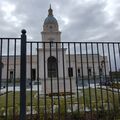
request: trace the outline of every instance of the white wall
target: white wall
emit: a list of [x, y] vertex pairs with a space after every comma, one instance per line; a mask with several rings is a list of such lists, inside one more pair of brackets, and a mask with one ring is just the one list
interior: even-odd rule
[[[35, 55], [32, 56], [32, 68], [35, 69], [36, 69], [36, 79], [37, 77], [37, 66], [39, 69], [39, 78], [43, 79], [44, 78], [44, 60], [43, 49], [39, 49], [39, 67], [37, 64], [37, 56]], [[58, 66], [59, 78], [63, 78], [63, 64], [62, 49], [59, 49], [58, 52]], [[64, 49], [64, 63], [65, 73], [65, 77], [70, 77], [68, 76], [68, 72], [69, 62], [68, 55], [65, 55], [66, 49]], [[4, 65], [4, 67], [2, 69], [2, 79], [6, 79], [7, 75], [7, 57], [3, 57], [2, 60], [2, 61]], [[15, 77], [19, 79], [20, 77], [20, 58], [18, 55], [16, 58], [16, 64], [15, 69], [16, 67], [16, 72]], [[88, 75], [87, 65], [87, 61], [86, 60], [85, 55], [82, 56], [83, 60], [82, 58], [83, 74], [84, 76]], [[28, 54], [27, 59], [27, 79], [30, 79], [31, 77], [31, 73], [30, 75], [31, 69], [31, 64], [30, 57]], [[99, 65], [97, 55], [94, 55], [94, 65], [95, 75], [99, 75]], [[9, 60], [8, 77], [9, 79], [10, 77], [9, 73], [11, 69], [12, 70], [14, 71], [14, 57], [10, 56]], [[49, 49], [46, 49], [45, 56], [45, 68], [46, 66], [45, 71], [46, 75], [45, 77], [48, 78], [47, 65], [47, 60], [50, 56], [50, 54]], [[70, 56], [71, 66], [73, 69], [73, 74], [74, 76], [72, 77], [76, 77], [75, 61], [74, 56], [74, 55], [72, 55]], [[88, 58], [88, 65], [91, 69], [92, 75], [93, 73], [93, 67], [92, 58], [90, 54]], [[77, 60], [76, 66], [77, 64], [77, 69], [80, 68], [80, 72], [82, 75], [81, 63], [80, 59], [80, 55], [77, 55], [77, 59], [76, 62]], [[104, 74], [109, 75], [109, 71], [107, 57], [105, 57], [105, 61], [106, 69], [103, 69]], [[52, 57], [53, 55], [56, 59], [56, 52], [54, 48], [52, 51]], [[100, 61], [104, 60], [102, 56], [98, 56], [100, 57]]]

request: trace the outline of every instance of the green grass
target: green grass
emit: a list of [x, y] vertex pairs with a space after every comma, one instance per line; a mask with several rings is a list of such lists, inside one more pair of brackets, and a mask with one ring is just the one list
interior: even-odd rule
[[[97, 100], [97, 103], [102, 102], [106, 103], [110, 102], [108, 103], [113, 103], [115, 100], [115, 104], [119, 104], [119, 103], [118, 99], [119, 100], [118, 96], [119, 96], [117, 92], [116, 93], [112, 93], [112, 91], [108, 91], [108, 93], [106, 90], [102, 90], [102, 92], [100, 89], [94, 90], [96, 89], [92, 88], [89, 90], [90, 89], [85, 89], [84, 92], [84, 96], [79, 96], [79, 102], [80, 104], [84, 104], [84, 99], [87, 106], [88, 105], [91, 103], [95, 103]], [[32, 105], [35, 106], [39, 103], [38, 102], [37, 92], [34, 92], [33, 90], [32, 95]], [[5, 94], [3, 95], [1, 95], [0, 98], [0, 108], [5, 107], [6, 105], [6, 97], [7, 95]], [[12, 107], [13, 105], [13, 92], [9, 92], [11, 93], [8, 93], [8, 97], [7, 104], [8, 102], [8, 107]], [[15, 104], [16, 106], [20, 105], [20, 94], [19, 92], [15, 92]], [[28, 107], [31, 103], [31, 94], [30, 92], [26, 92], [26, 104]], [[39, 101], [40, 105], [42, 105], [43, 107], [44, 103], [44, 97], [41, 95], [39, 95]], [[51, 102], [51, 97], [47, 96], [46, 95], [46, 100], [47, 104], [49, 102]], [[77, 102], [77, 98], [72, 95], [72, 99], [73, 103]], [[71, 102], [71, 96], [68, 98], [66, 98], [68, 104], [69, 103]], [[56, 104], [58, 103], [58, 99], [56, 97], [54, 100], [55, 105]], [[59, 98], [61, 99], [60, 100], [64, 101], [64, 96]], [[81, 94], [83, 95], [83, 89]]]
[[[78, 98], [73, 95], [72, 98], [72, 104], [78, 104], [78, 101], [79, 100], [80, 108], [82, 108], [84, 110], [83, 108], [85, 107], [90, 108], [90, 106], [92, 107], [92, 111], [95, 111], [96, 106], [100, 112], [102, 109], [102, 104], [104, 108], [104, 112], [106, 112], [108, 109], [108, 104], [110, 108], [110, 111], [113, 111], [120, 112], [118, 109], [119, 105], [120, 105], [119, 100], [119, 96], [117, 92], [116, 93], [112, 93], [112, 91], [109, 91], [97, 89], [92, 88], [90, 89], [85, 89], [84, 92], [81, 89], [81, 96], [79, 96], [79, 99], [76, 99]], [[6, 102], [6, 94], [0, 96], [0, 113], [1, 115], [4, 110], [5, 112], [6, 103], [7, 101], [7, 106], [9, 114], [9, 115], [11, 114], [12, 116], [13, 102], [13, 92], [9, 92], [11, 93], [8, 93], [8, 99]], [[31, 98], [32, 98], [32, 102], [33, 110], [34, 108], [37, 112], [38, 104], [38, 99], [37, 92], [32, 91], [32, 97], [31, 95], [31, 94], [28, 90], [26, 93], [26, 101], [27, 111], [31, 110], [29, 108], [31, 105]], [[19, 114], [20, 104], [20, 94], [19, 92], [15, 92], [15, 108], [16, 114], [20, 115]], [[48, 112], [50, 113], [52, 105], [52, 101], [51, 97], [47, 96], [46, 97], [46, 107]], [[65, 109], [65, 101], [64, 96], [62, 97], [60, 97], [60, 110], [64, 115]], [[38, 96], [40, 97], [39, 99], [40, 107], [39, 105], [40, 111], [44, 112], [44, 105], [45, 101], [43, 96], [42, 95]], [[71, 107], [71, 95], [69, 98], [66, 98], [67, 109]], [[59, 103], [58, 98], [54, 98], [53, 102], [56, 106]], [[58, 109], [54, 110], [57, 112], [58, 112]], [[85, 104], [84, 106], [84, 102], [85, 100]], [[84, 93], [84, 97], [83, 94], [83, 92]], [[44, 113], [40, 113], [42, 114]]]
[[[112, 109], [113, 107], [117, 109], [119, 106], [120, 105], [119, 100], [119, 96], [117, 92], [115, 93], [111, 92], [113, 91], [108, 91], [99, 89], [95, 90], [94, 88], [89, 89], [91, 90], [87, 89], [86, 89], [84, 93], [85, 95], [85, 97], [80, 97], [80, 101], [82, 102], [82, 105], [84, 100], [85, 100], [86, 106], [90, 106], [90, 103], [94, 109], [95, 108], [97, 107], [100, 108], [102, 107], [103, 104], [103, 106], [108, 107], [109, 104], [110, 108], [108, 109]], [[106, 109], [108, 108], [104, 108]]]

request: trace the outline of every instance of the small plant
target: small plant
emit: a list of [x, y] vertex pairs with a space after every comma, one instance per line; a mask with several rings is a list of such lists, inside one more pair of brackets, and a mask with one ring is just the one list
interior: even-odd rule
[[0, 110], [0, 114], [1, 118], [3, 115], [4, 117], [5, 109], [3, 106]]

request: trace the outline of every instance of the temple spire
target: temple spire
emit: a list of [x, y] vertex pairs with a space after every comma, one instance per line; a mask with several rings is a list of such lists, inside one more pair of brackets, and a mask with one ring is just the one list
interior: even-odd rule
[[51, 7], [51, 3], [50, 6], [50, 7], [48, 11], [48, 16], [53, 16], [53, 11]]

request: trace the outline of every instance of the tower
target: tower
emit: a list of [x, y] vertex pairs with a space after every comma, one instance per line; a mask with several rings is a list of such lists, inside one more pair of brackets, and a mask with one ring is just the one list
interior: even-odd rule
[[57, 21], [53, 14], [53, 11], [50, 4], [50, 7], [48, 11], [48, 15], [45, 20], [43, 26], [43, 31], [41, 32], [42, 36], [42, 42], [61, 42], [61, 32], [59, 30], [59, 26]]
[[[59, 92], [58, 91], [58, 77], [59, 79], [59, 90], [60, 92], [64, 92], [64, 79], [65, 77], [66, 85], [66, 91], [69, 92], [70, 90], [70, 80], [68, 79], [67, 72], [68, 67], [67, 66], [66, 51], [67, 49], [62, 46], [64, 44], [61, 44], [61, 32], [59, 30], [59, 26], [57, 21], [53, 14], [53, 9], [52, 11], [51, 5], [48, 11], [48, 16], [45, 18], [43, 26], [43, 31], [41, 32], [42, 38], [42, 47], [38, 49], [39, 51], [39, 65], [40, 71], [39, 69], [39, 74], [42, 80], [42, 87], [43, 93], [45, 92], [44, 90], [46, 90], [47, 93], [51, 93], [51, 87], [53, 90], [52, 92], [55, 93]], [[76, 89], [76, 84], [75, 80], [72, 80], [73, 91], [77, 90]], [[44, 89], [44, 85], [45, 83], [46, 85], [46, 88]], [[51, 85], [51, 79], [52, 81], [53, 86], [52, 86]], [[46, 83], [45, 82], [44, 79], [46, 80]], [[64, 57], [64, 61], [63, 59]], [[63, 65], [64, 63], [64, 67]], [[43, 69], [44, 67], [44, 71]]]

